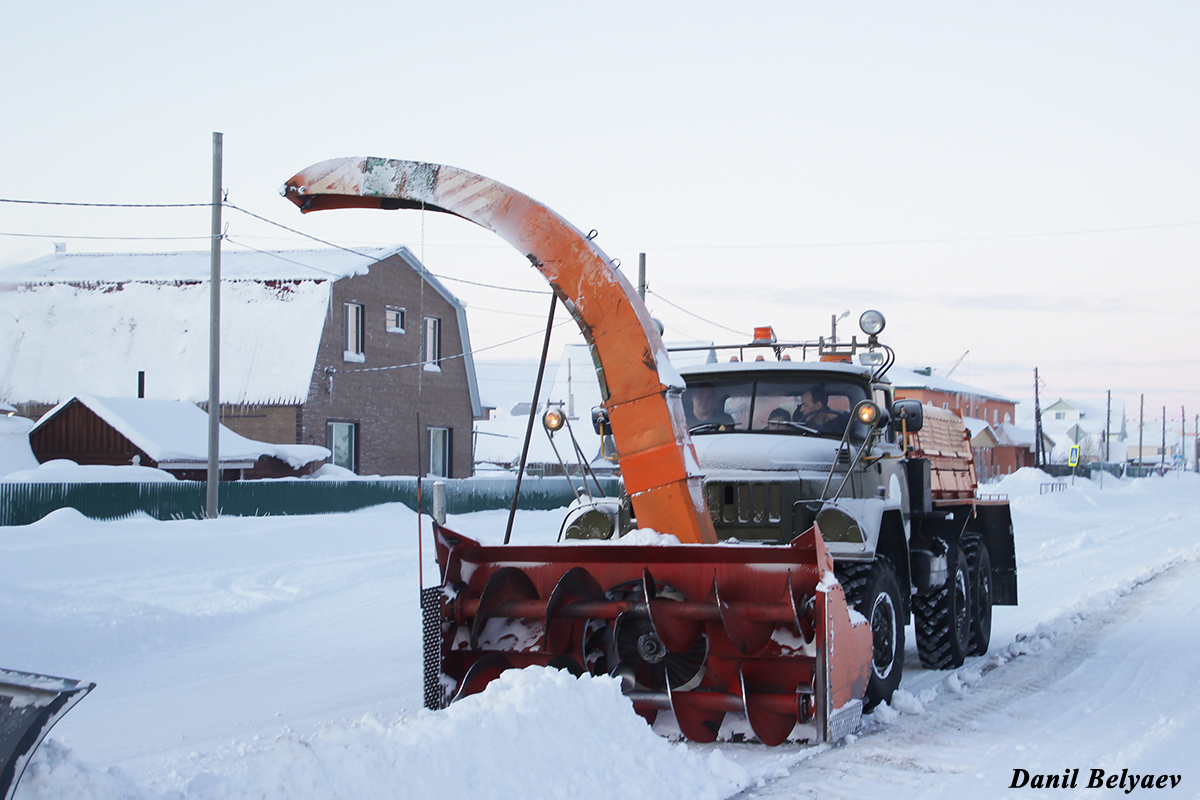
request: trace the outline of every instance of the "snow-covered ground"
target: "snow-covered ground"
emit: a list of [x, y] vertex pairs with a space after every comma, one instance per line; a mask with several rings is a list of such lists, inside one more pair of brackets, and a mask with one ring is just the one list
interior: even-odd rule
[[[1182, 796], [1197, 796], [1200, 773], [1190, 769], [1192, 744], [1200, 737], [1200, 641], [1200, 475], [1098, 483], [1078, 479], [1063, 492], [1039, 494], [1045, 475], [1026, 470], [987, 490], [1010, 494], [1016, 527], [1021, 605], [995, 609], [992, 651], [951, 674], [920, 669], [910, 629], [905, 679], [892, 707], [878, 709], [855, 740], [831, 746], [672, 743], [648, 730], [606, 678], [576, 680], [546, 669], [510, 673], [482, 694], [437, 714], [421, 710], [416, 515], [399, 505], [337, 515], [158, 522], [145, 518], [99, 523], [64, 509], [31, 526], [0, 528], [0, 666], [92, 680], [98, 687], [54, 728], [20, 785], [18, 799], [64, 798], [553, 797], [633, 798], [994, 796], [1009, 793], [1015, 770], [1056, 777], [1076, 768], [1081, 792], [1097, 768], [1109, 774], [1177, 775]], [[451, 517], [450, 527], [488, 542], [503, 537], [504, 511]], [[521, 512], [515, 539], [550, 542], [558, 532], [559, 512]], [[436, 569], [427, 546], [424, 562], [427, 584]]]

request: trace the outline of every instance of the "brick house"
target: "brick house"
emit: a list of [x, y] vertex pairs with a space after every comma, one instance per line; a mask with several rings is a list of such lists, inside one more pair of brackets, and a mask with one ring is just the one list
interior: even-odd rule
[[980, 419], [986, 422], [994, 429], [1003, 423], [1014, 423], [1016, 401], [991, 392], [934, 374], [930, 368], [914, 369], [894, 367], [888, 371], [888, 379], [892, 382], [896, 399], [916, 399], [923, 403], [958, 412], [960, 416]]
[[[249, 439], [279, 444], [314, 444], [330, 448], [333, 462], [361, 474], [434, 474], [460, 478], [472, 474], [472, 422], [480, 407], [464, 307], [404, 246], [361, 250], [227, 251], [222, 253], [221, 422]], [[54, 254], [0, 271], [0, 315], [17, 321], [0, 328], [0, 398], [33, 419], [76, 394], [136, 398], [143, 381], [145, 398], [188, 401], [207, 407], [209, 252], [151, 254]]]

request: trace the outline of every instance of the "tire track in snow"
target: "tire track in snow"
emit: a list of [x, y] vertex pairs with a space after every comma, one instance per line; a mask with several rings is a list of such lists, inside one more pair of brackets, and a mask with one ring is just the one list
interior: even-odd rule
[[[869, 721], [858, 739], [800, 758], [790, 773], [732, 796], [740, 800], [751, 798], [862, 798], [877, 795], [884, 786], [890, 798], [930, 796], [959, 776], [975, 771], [976, 753], [993, 754], [1002, 746], [987, 735], [995, 725], [1040, 725], [1046, 714], [1055, 714], [1053, 700], [1036, 704], [1029, 702], [1038, 695], [1062, 695], [1067, 687], [1063, 682], [1094, 658], [1108, 636], [1115, 634], [1120, 626], [1137, 622], [1145, 613], [1153, 613], [1154, 600], [1178, 580], [1196, 579], [1200, 568], [1193, 551], [1130, 583], [1117, 597], [1085, 610], [1070, 613], [986, 657], [970, 659], [962, 670], [924, 675], [944, 675], [933, 688], [917, 674], [917, 683], [927, 687], [917, 693], [924, 713], [902, 714], [889, 723]], [[1008, 791], [1007, 784], [977, 787], [1000, 794]], [[960, 675], [970, 684], [955, 691], [950, 687]], [[1164, 735], [1161, 725], [1146, 734], [1152, 739]], [[1096, 724], [1112, 724], [1112, 717], [1101, 717]], [[1111, 755], [1119, 760], [1124, 753], [1120, 749]]]

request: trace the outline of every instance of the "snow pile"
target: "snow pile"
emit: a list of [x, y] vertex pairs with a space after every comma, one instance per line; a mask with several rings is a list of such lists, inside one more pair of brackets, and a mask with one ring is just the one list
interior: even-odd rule
[[63, 483], [148, 483], [177, 481], [176, 477], [169, 472], [149, 467], [127, 465], [123, 466], [101, 465], [80, 465], [69, 459], [54, 459], [34, 468], [15, 471], [0, 477], [0, 482]]
[[32, 421], [22, 417], [0, 415], [0, 477], [15, 471], [35, 469], [39, 464], [30, 447], [28, 435], [33, 425]]
[[[747, 772], [714, 749], [706, 758], [656, 736], [621, 694], [617, 679], [572, 676], [561, 670], [531, 668], [506, 672], [483, 692], [436, 713], [425, 712], [389, 727], [368, 714], [356, 723], [324, 725], [308, 738], [287, 733], [266, 746], [251, 747], [224, 772], [202, 772], [187, 778], [181, 789], [186, 800], [352, 797], [361, 800], [442, 797], [487, 798], [546, 797], [589, 799], [676, 797], [719, 800], [748, 784]], [[142, 789], [120, 770], [102, 771], [75, 759], [67, 749], [51, 744], [37, 754], [20, 786], [17, 800], [151, 798], [180, 797]]]

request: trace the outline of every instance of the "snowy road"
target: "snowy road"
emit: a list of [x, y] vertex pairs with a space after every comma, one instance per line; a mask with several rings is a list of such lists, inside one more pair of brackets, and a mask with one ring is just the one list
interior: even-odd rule
[[868, 798], [886, 784], [888, 797], [953, 798], [1002, 795], [1015, 784], [1025, 789], [1040, 776], [1071, 777], [1077, 791], [1085, 791], [1089, 781], [1125, 778], [1120, 789], [1129, 789], [1132, 775], [1161, 778], [1159, 789], [1169, 787], [1174, 774], [1179, 797], [1200, 797], [1200, 772], [1193, 767], [1195, 742], [1200, 741], [1200, 643], [1195, 633], [1200, 627], [1200, 564], [1188, 560], [1152, 578], [1112, 604], [1026, 641], [1032, 651], [1002, 664], [985, 662], [977, 682], [951, 693], [944, 677], [938, 684], [940, 691], [918, 715], [902, 715], [885, 725], [876, 725], [856, 742], [814, 755], [788, 776], [736, 795], [740, 798]]
[[[0, 529], [0, 666], [94, 679], [99, 688], [60, 723], [21, 786], [20, 800], [40, 798], [415, 797], [441, 785], [442, 796], [503, 797], [526, 792], [563, 797], [745, 797], [996, 796], [1009, 793], [1015, 770], [1059, 776], [1078, 767], [1080, 792], [1096, 768], [1107, 772], [1182, 776], [1173, 796], [1199, 797], [1200, 771], [1190, 771], [1190, 744], [1197, 740], [1198, 616], [1200, 612], [1200, 477], [1190, 475], [1097, 485], [1081, 480], [1063, 492], [1040, 495], [1041, 475], [1026, 472], [998, 487], [1012, 496], [1020, 575], [1020, 606], [996, 609], [991, 651], [952, 675], [920, 669], [910, 631], [905, 679], [892, 709], [877, 711], [858, 740], [831, 747], [735, 745], [671, 746], [645, 729], [607, 680], [566, 684], [533, 675], [507, 685], [475, 704], [432, 715], [421, 712], [414, 515], [400, 507], [383, 507], [346, 515], [157, 523], [148, 519], [99, 523], [64, 510], [32, 526]], [[450, 520], [461, 533], [486, 540], [503, 535], [503, 512], [484, 512]], [[557, 534], [558, 512], [529, 512], [516, 525], [522, 541], [549, 541]]]

